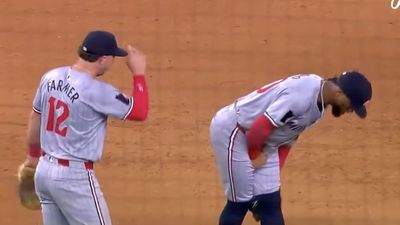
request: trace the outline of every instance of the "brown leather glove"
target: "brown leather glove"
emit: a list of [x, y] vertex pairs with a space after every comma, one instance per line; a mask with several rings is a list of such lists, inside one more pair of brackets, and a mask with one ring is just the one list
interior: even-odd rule
[[27, 167], [24, 163], [19, 166], [17, 175], [18, 177], [18, 187], [17, 185], [18, 191], [18, 196], [22, 205], [28, 209], [35, 210], [40, 209], [40, 202], [37, 195], [35, 190], [34, 181], [35, 169], [31, 167]]

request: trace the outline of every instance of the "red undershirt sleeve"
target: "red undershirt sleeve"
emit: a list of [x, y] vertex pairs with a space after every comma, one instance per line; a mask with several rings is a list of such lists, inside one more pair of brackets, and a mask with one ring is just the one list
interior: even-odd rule
[[270, 135], [274, 128], [276, 128], [274, 124], [263, 114], [262, 114], [255, 120], [250, 128], [246, 133], [248, 146], [249, 156], [251, 160], [253, 160], [257, 158], [261, 153], [262, 149], [262, 146], [264, 142], [268, 137]]
[[132, 110], [127, 117], [128, 120], [133, 120], [142, 121], [146, 120], [146, 119], [148, 115], [148, 104], [149, 106], [148, 92], [146, 82], [144, 75], [134, 75], [133, 78], [133, 91], [132, 95], [133, 99], [133, 108]]
[[291, 147], [287, 145], [283, 145], [278, 148], [279, 159], [279, 163], [280, 169], [282, 169], [285, 163], [287, 157], [291, 148]]
[[41, 149], [40, 144], [30, 144], [28, 147], [28, 155], [32, 156], [30, 157], [39, 158], [42, 154], [42, 153]]

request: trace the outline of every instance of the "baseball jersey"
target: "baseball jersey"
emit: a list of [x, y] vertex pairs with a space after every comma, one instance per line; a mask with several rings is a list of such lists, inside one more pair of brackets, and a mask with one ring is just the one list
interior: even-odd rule
[[294, 76], [268, 84], [261, 88], [247, 95], [236, 100], [234, 104], [236, 111], [238, 123], [246, 129], [250, 128], [253, 122], [259, 115], [264, 114], [277, 128], [273, 130], [269, 137], [264, 143], [266, 148], [275, 148], [285, 144], [290, 144], [294, 142], [302, 131], [316, 122], [322, 117], [324, 110], [322, 105], [318, 106], [318, 97], [320, 96], [323, 79], [317, 75], [313, 74], [299, 75]]
[[42, 150], [56, 158], [72, 160], [87, 160], [96, 161], [101, 158], [106, 130], [106, 124], [108, 116], [126, 120], [127, 115], [131, 112], [134, 103], [132, 97], [127, 97], [117, 89], [111, 85], [94, 78], [90, 75], [79, 71], [74, 70], [70, 67], [60, 67], [50, 71], [43, 75], [35, 97], [33, 101], [33, 110], [41, 115], [41, 128], [40, 137]]

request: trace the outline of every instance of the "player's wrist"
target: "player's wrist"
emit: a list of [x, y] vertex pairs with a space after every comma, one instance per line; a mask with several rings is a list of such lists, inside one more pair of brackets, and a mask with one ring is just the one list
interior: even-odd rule
[[24, 163], [24, 166], [27, 167], [33, 168], [35, 169], [38, 163], [39, 159], [39, 157], [33, 157], [28, 155]]
[[258, 158], [262, 153], [261, 149], [250, 149], [248, 153], [250, 160], [254, 160]]
[[142, 84], [142, 85], [146, 83], [146, 80], [144, 75], [134, 75], [132, 76], [133, 78], [133, 82], [135, 87], [137, 84]]
[[42, 153], [40, 144], [29, 144], [28, 147], [28, 156], [29, 156], [33, 158], [38, 158], [40, 157]]
[[256, 169], [261, 167], [265, 164], [267, 159], [266, 160], [266, 156], [262, 153], [258, 155], [255, 159], [251, 160], [251, 162], [254, 168], [256, 168]]

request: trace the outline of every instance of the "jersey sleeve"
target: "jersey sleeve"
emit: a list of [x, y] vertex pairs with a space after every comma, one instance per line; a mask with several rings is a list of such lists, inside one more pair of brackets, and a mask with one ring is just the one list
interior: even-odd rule
[[42, 94], [43, 90], [42, 89], [44, 81], [44, 77], [42, 77], [42, 78], [37, 89], [35, 96], [33, 100], [33, 105], [32, 107], [33, 111], [39, 114], [41, 114], [42, 110]]
[[129, 114], [133, 108], [133, 98], [127, 96], [120, 91], [116, 88], [111, 85], [103, 83], [99, 83], [95, 87], [91, 87], [95, 89], [90, 91], [87, 97], [86, 104], [90, 105], [94, 110], [102, 114], [116, 118], [124, 120]]
[[307, 102], [303, 101], [303, 103], [299, 97], [300, 93], [298, 93], [285, 91], [280, 94], [274, 102], [269, 105], [264, 113], [275, 126], [278, 127], [282, 126], [288, 123], [297, 117], [302, 115], [304, 113], [307, 106]]

